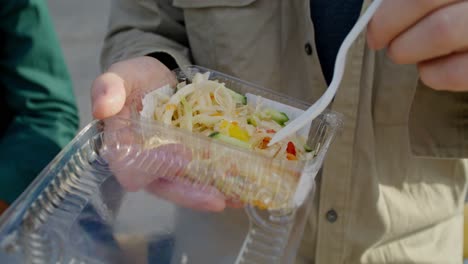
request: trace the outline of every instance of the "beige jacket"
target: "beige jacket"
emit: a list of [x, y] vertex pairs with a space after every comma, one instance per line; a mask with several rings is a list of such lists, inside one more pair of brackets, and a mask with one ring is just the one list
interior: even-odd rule
[[[468, 93], [436, 92], [421, 84], [415, 65], [403, 66], [394, 64], [381, 52], [375, 53], [366, 48], [364, 33], [355, 44], [349, 56], [345, 78], [332, 106], [334, 110], [345, 114], [345, 124], [343, 132], [335, 141], [328, 155], [320, 182], [320, 194], [315, 201], [313, 212], [308, 222], [298, 261], [301, 263], [461, 263], [463, 207], [467, 178], [468, 162], [459, 158], [468, 158]], [[327, 89], [314, 45], [314, 30], [309, 11], [309, 0], [113, 0], [110, 28], [105, 44], [102, 59], [104, 68], [117, 61], [157, 52], [169, 53], [179, 65], [198, 64], [313, 102]], [[311, 53], [306, 52], [306, 44], [312, 45]], [[365, 0], [365, 6], [369, 6], [370, 0]]]

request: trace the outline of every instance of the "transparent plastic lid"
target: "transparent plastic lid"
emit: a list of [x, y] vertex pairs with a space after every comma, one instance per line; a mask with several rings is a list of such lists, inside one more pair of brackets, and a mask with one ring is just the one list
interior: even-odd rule
[[[0, 219], [0, 258], [3, 263], [292, 263], [308, 212], [307, 199], [313, 195], [314, 178], [322, 164], [328, 148], [341, 123], [339, 115], [332, 112], [324, 113], [307, 128], [307, 144], [317, 150], [312, 158], [300, 161], [278, 160], [177, 128], [142, 119], [135, 111], [129, 111], [127, 115], [91, 123], [48, 165], [33, 183]], [[160, 198], [152, 192], [151, 184], [161, 177], [208, 191], [214, 188], [226, 197], [246, 204], [243, 209], [228, 209], [220, 213], [200, 212], [185, 208]], [[197, 73], [211, 72], [209, 78], [218, 80], [238, 93], [256, 95], [295, 109], [305, 109], [308, 105], [283, 95], [214, 71], [195, 66], [190, 66], [174, 72], [176, 81], [189, 81]], [[136, 98], [130, 109], [141, 108], [141, 96]]]

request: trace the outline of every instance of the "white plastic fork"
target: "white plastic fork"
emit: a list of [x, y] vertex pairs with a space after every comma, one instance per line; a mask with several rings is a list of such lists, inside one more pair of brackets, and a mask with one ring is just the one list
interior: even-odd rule
[[322, 113], [330, 103], [334, 97], [341, 83], [344, 74], [344, 70], [346, 63], [346, 59], [348, 51], [353, 43], [368, 24], [383, 0], [374, 0], [363, 15], [358, 20], [352, 29], [347, 35], [339, 49], [335, 63], [333, 79], [325, 93], [301, 115], [292, 121], [274, 135], [269, 144], [270, 146], [286, 138], [299, 130], [308, 123], [310, 122]]

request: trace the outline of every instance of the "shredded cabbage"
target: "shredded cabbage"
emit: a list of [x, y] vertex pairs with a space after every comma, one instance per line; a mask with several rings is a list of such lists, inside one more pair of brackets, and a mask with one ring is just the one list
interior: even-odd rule
[[246, 142], [241, 146], [248, 146], [253, 150], [269, 157], [292, 160], [302, 160], [310, 157], [310, 152], [305, 150], [306, 143], [304, 138], [297, 135], [292, 136], [271, 146], [267, 146], [272, 137], [289, 119], [284, 113], [274, 112], [269, 108], [267, 113], [259, 96], [255, 103], [248, 102], [246, 97], [233, 91], [217, 80], [209, 80], [209, 73], [197, 74], [192, 78], [192, 83], [188, 84], [184, 82], [177, 84], [177, 92], [170, 94], [167, 90], [151, 93], [151, 98], [145, 98], [150, 104], [153, 119], [171, 125], [190, 131], [212, 136], [228, 142]]

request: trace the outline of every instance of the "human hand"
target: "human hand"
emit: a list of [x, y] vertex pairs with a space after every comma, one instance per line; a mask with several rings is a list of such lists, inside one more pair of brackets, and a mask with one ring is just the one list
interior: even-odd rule
[[[196, 188], [191, 184], [173, 181], [183, 173], [183, 167], [190, 163], [191, 153], [180, 144], [173, 144], [163, 145], [154, 149], [145, 150], [135, 143], [130, 127], [117, 119], [109, 117], [119, 116], [125, 118], [130, 118], [131, 106], [141, 107], [141, 97], [145, 92], [169, 83], [175, 83], [175, 79], [170, 70], [157, 60], [151, 57], [139, 57], [117, 63], [111, 66], [108, 71], [97, 78], [94, 82], [92, 88], [92, 95], [93, 117], [100, 119], [106, 119], [104, 139], [107, 143], [104, 155], [120, 184], [128, 191], [136, 191], [144, 188], [147, 191], [185, 207], [207, 211], [220, 211], [225, 208], [226, 202], [222, 194], [212, 187]], [[176, 165], [172, 165], [167, 160], [177, 160]], [[164, 172], [165, 175], [157, 175], [157, 172]]]
[[468, 1], [444, 0], [431, 1], [427, 0], [384, 0], [369, 24], [367, 38], [370, 48], [378, 50], [387, 47], [388, 56], [397, 64], [417, 64], [421, 80], [430, 87], [437, 90], [462, 91], [468, 91]]

